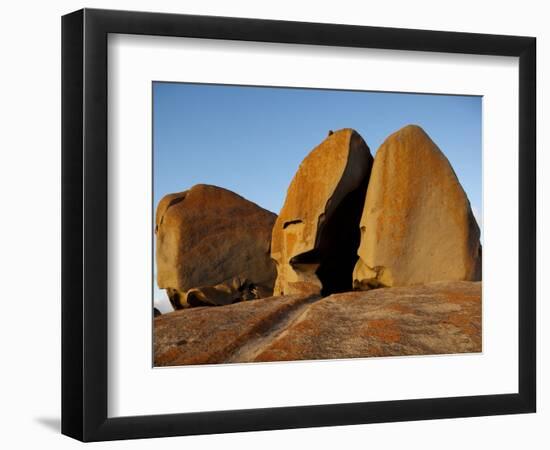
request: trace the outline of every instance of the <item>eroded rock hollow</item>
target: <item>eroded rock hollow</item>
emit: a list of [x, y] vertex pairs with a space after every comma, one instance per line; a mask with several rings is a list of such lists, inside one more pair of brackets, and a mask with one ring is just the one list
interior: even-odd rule
[[351, 129], [343, 129], [332, 133], [303, 160], [288, 189], [284, 204], [273, 228], [271, 254], [277, 265], [277, 276], [273, 295], [320, 294], [327, 295], [352, 289], [352, 274], [357, 258], [357, 250], [360, 240], [359, 222], [367, 188], [373, 159], [367, 144], [357, 132]]

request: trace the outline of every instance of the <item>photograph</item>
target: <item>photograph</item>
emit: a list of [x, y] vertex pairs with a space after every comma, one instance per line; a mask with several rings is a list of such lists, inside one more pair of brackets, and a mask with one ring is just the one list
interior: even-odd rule
[[153, 261], [152, 323], [154, 367], [472, 353], [482, 353], [482, 247], [483, 243], [482, 166], [482, 96], [262, 86], [252, 86], [152, 81], [153, 221], [152, 225]]
[[[550, 198], [550, 182], [543, 177], [550, 168], [550, 128], [539, 121], [541, 111], [550, 111], [550, 26], [543, 2], [461, 2], [454, 5], [428, 0], [280, 2], [201, 0], [148, 2], [141, 0], [32, 1], [3, 4], [2, 136], [3, 276], [8, 317], [2, 322], [1, 449], [90, 449], [301, 450], [403, 449], [410, 450], [550, 450], [550, 389], [540, 389], [550, 373], [550, 307], [543, 303], [550, 293]], [[34, 303], [21, 314], [11, 314], [30, 294]]]

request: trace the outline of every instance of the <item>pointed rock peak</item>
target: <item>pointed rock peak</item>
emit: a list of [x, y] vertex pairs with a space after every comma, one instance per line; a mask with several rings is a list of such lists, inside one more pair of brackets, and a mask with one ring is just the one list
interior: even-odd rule
[[334, 131], [332, 130], [329, 130], [328, 134], [325, 140], [326, 141], [332, 139], [351, 139], [353, 135], [354, 136], [359, 139], [364, 140], [363, 139], [357, 131], [351, 128], [345, 128]]
[[405, 126], [388, 136], [380, 148], [380, 149], [384, 149], [388, 147], [402, 145], [402, 148], [411, 151], [418, 151], [422, 148], [432, 149], [440, 152], [440, 150], [423, 128], [417, 125], [411, 124]]
[[425, 137], [429, 139], [429, 136], [421, 126], [414, 124], [408, 124], [398, 130], [388, 137], [388, 139], [395, 135], [397, 137], [402, 136], [406, 136], [411, 137], [420, 136]]

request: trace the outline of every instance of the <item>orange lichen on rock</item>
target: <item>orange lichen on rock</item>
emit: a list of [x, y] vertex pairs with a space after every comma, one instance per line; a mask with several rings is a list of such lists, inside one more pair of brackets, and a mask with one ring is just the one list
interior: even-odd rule
[[409, 355], [481, 352], [481, 282], [441, 282], [420, 286], [390, 288], [334, 294], [327, 297], [303, 296], [290, 296], [274, 297], [215, 308], [195, 308], [164, 314], [154, 319], [154, 337], [155, 365], [175, 365], [267, 361], [279, 361]]
[[378, 319], [372, 320], [367, 322], [368, 329], [364, 330], [364, 335], [370, 337], [378, 339], [383, 341], [389, 343], [399, 342], [401, 335], [395, 319], [386, 318], [388, 319]]
[[[477, 282], [442, 282], [418, 286], [381, 289], [335, 294], [313, 303], [304, 311], [299, 319], [278, 336], [255, 357], [253, 361], [298, 360], [410, 355], [475, 352], [481, 352], [481, 284]], [[470, 299], [459, 306], [453, 300], [462, 295]]]
[[181, 310], [161, 315], [154, 319], [154, 366], [202, 364], [209, 364], [227, 362], [236, 351], [248, 342], [267, 332], [277, 323], [293, 312], [297, 308], [309, 301], [308, 297], [287, 296], [254, 300], [216, 308], [201, 307]]

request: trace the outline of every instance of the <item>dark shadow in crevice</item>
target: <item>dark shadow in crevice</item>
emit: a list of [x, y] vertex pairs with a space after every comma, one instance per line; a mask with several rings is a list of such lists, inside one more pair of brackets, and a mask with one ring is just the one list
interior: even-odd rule
[[358, 258], [357, 252], [360, 242], [361, 235], [359, 226], [365, 200], [369, 177], [365, 177], [364, 182], [355, 190], [351, 192], [343, 199], [324, 224], [318, 246], [318, 256], [319, 266], [316, 273], [322, 284], [321, 294], [325, 296], [341, 292], [352, 291], [352, 285], [353, 271]]
[[353, 270], [358, 259], [357, 250], [361, 240], [360, 221], [365, 201], [369, 177], [366, 177], [364, 182], [355, 190], [346, 195], [327, 220], [323, 224], [320, 233], [320, 237], [315, 249], [308, 252], [297, 255], [290, 260], [290, 264], [297, 270], [299, 265], [306, 266], [318, 266], [315, 272], [322, 285], [321, 295], [326, 296], [336, 293], [345, 292], [353, 290]]
[[288, 221], [283, 224], [283, 229], [287, 229], [286, 228], [291, 225], [303, 223], [304, 222], [300, 219], [298, 219], [294, 220]]
[[167, 295], [171, 304], [175, 311], [176, 310], [183, 309], [183, 307], [181, 303], [181, 294], [175, 289], [168, 288], [167, 290], [166, 288]]

